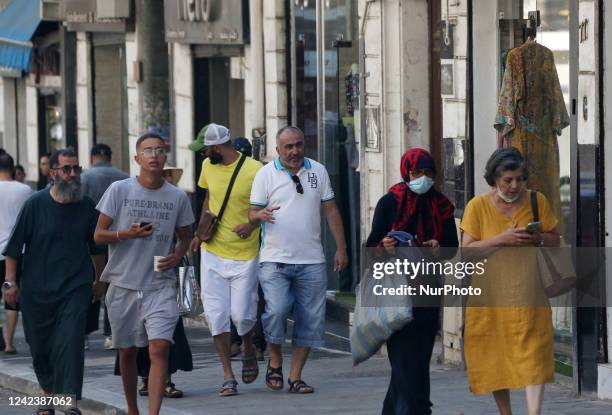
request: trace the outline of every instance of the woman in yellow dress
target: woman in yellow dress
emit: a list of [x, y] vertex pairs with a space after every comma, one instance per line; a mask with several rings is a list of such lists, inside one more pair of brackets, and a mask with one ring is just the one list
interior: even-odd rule
[[536, 249], [524, 249], [531, 246], [557, 246], [560, 242], [556, 218], [547, 200], [541, 193], [536, 193], [541, 224], [534, 233], [528, 232], [527, 224], [533, 221], [530, 193], [526, 188], [527, 174], [526, 163], [520, 152], [514, 148], [500, 148], [493, 153], [486, 165], [485, 180], [494, 189], [473, 199], [467, 205], [461, 224], [463, 248], [473, 248], [482, 254], [488, 252], [485, 274], [474, 278], [472, 285], [481, 288], [483, 296], [470, 298], [466, 312], [465, 331], [465, 355], [470, 390], [475, 394], [492, 393], [501, 415], [511, 415], [510, 389], [525, 388], [529, 415], [540, 415], [545, 384], [554, 381], [553, 329], [550, 305], [538, 279]]

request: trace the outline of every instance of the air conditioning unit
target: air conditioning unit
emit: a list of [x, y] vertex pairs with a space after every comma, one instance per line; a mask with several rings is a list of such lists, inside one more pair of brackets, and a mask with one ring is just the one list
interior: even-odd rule
[[116, 18], [130, 18], [130, 7], [131, 1], [127, 0], [96, 0], [96, 14], [97, 18], [115, 19]]
[[40, 17], [41, 15], [41, 20], [46, 21], [57, 21], [61, 20], [61, 0], [41, 0], [40, 5], [41, 10]]

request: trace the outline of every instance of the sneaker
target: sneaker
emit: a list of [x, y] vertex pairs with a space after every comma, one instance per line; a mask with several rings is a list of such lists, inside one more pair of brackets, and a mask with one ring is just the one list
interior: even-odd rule
[[111, 336], [107, 336], [105, 339], [103, 347], [105, 348], [103, 349], [109, 350], [113, 348], [112, 345], [112, 338]]
[[84, 341], [84, 350], [89, 350], [89, 340], [87, 335], [86, 334]]

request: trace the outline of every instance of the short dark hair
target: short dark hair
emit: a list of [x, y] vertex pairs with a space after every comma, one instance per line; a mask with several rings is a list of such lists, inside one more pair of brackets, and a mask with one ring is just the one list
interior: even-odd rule
[[507, 148], [500, 148], [494, 151], [486, 163], [484, 177], [487, 183], [491, 186], [495, 186], [496, 182], [502, 175], [505, 171], [515, 171], [518, 169], [522, 169], [524, 179], [528, 178], [527, 162], [522, 155], [519, 150], [513, 147]]
[[59, 158], [60, 156], [67, 157], [78, 157], [77, 153], [71, 148], [66, 148], [64, 149], [60, 149], [54, 152], [51, 156], [49, 160], [49, 164], [50, 168], [54, 168], [59, 165]]
[[16, 166], [15, 164], [15, 168], [16, 172], [18, 170], [25, 174], [25, 170], [23, 166], [19, 164], [17, 164]]
[[293, 126], [288, 125], [290, 126], [281, 127], [283, 128], [279, 129], [276, 135], [276, 143], [278, 144], [281, 135], [286, 132], [293, 132], [299, 134], [304, 140], [305, 136], [303, 132], [300, 128]]
[[136, 142], [136, 150], [138, 150], [142, 142], [147, 139], [157, 139], [161, 141], [165, 146], [165, 141], [163, 137], [160, 135], [156, 133], [152, 132], [147, 132], [138, 137], [138, 138]]
[[249, 157], [253, 156], [252, 155], [252, 145], [249, 140], [245, 137], [235, 137], [232, 141], [232, 142], [234, 149]]
[[12, 175], [13, 175], [15, 167], [14, 164], [14, 159], [8, 153], [4, 152], [5, 153], [0, 153], [0, 171], [7, 172]]
[[100, 156], [106, 158], [110, 160], [112, 155], [112, 151], [110, 147], [108, 145], [101, 143], [99, 143], [94, 145], [91, 149], [90, 154], [92, 157], [95, 156]]

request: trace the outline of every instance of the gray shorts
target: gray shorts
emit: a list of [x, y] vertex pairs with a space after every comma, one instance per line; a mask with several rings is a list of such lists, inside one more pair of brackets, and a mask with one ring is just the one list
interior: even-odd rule
[[150, 291], [140, 291], [123, 288], [110, 284], [106, 294], [105, 302], [111, 327], [113, 348], [146, 347], [149, 340], [161, 339], [173, 342], [173, 333], [179, 317], [179, 312], [177, 302], [177, 290], [173, 285]]

